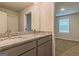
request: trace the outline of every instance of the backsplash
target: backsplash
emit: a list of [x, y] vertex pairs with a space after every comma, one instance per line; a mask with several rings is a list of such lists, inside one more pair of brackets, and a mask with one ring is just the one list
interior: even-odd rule
[[33, 32], [13, 32], [9, 33], [9, 34], [7, 37], [7, 33], [0, 33], [0, 38], [8, 37], [9, 35], [10, 37], [15, 36], [22, 35], [31, 33]]

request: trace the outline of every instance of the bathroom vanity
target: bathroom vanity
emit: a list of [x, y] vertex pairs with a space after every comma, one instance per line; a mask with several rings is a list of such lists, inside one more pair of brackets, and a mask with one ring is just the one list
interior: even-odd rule
[[20, 35], [8, 38], [4, 38], [7, 40], [0, 41], [0, 56], [51, 56], [52, 54], [52, 37], [51, 33], [29, 33], [31, 34]]

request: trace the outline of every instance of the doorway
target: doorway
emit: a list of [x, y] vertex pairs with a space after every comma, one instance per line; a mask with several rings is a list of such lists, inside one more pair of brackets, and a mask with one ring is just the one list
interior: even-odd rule
[[31, 25], [32, 26], [31, 16], [31, 12], [27, 14], [26, 15], [26, 19], [27, 23], [26, 26], [27, 24], [26, 31], [32, 31]]
[[55, 55], [58, 56], [79, 56], [79, 32], [78, 34], [79, 30], [79, 5], [78, 7], [79, 3], [79, 2], [58, 2], [56, 3], [55, 4], [55, 24], [54, 22], [55, 28]]

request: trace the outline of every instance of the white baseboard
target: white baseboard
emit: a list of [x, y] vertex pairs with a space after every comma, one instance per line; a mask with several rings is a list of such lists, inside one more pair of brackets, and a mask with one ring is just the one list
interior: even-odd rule
[[57, 38], [65, 40], [77, 41], [79, 41], [79, 39], [70, 39], [66, 38], [56, 37], [54, 38]]

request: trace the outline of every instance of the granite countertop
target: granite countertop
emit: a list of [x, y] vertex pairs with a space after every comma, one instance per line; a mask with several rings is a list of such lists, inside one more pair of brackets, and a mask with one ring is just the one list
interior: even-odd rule
[[8, 38], [9, 37], [1, 38], [0, 39], [6, 39], [1, 41], [0, 42], [0, 51], [2, 51], [10, 48], [13, 47], [20, 45], [24, 43], [26, 43], [30, 41], [37, 40], [35, 39], [40, 38], [46, 36], [51, 35], [51, 33], [34, 33], [36, 34], [32, 33], [31, 34], [27, 34], [23, 35], [15, 36]]

